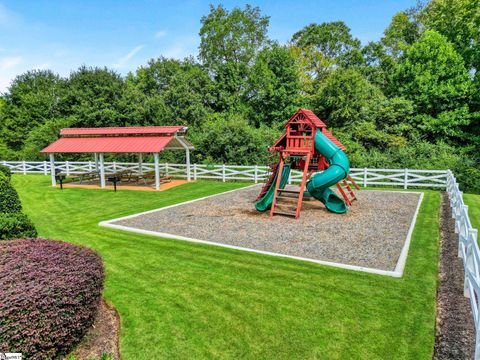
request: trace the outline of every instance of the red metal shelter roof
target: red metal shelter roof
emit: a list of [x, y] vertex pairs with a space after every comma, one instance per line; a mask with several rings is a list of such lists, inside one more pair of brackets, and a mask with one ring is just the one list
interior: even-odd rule
[[172, 135], [180, 131], [184, 131], [188, 128], [184, 126], [147, 126], [143, 127], [116, 127], [94, 128], [68, 128], [60, 130], [60, 135], [62, 136], [79, 135], [77, 136], [86, 135], [144, 135], [148, 134], [165, 135]]
[[109, 136], [107, 137], [63, 137], [48, 146], [41, 151], [43, 153], [157, 153], [163, 150], [174, 137], [172, 136]]

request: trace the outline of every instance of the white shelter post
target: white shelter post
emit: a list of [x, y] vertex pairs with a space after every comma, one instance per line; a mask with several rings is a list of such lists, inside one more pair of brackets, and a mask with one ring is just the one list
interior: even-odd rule
[[183, 141], [182, 137], [179, 137], [175, 136], [176, 140], [180, 143], [185, 150], [186, 152], [186, 157], [187, 175], [187, 180], [190, 181], [191, 181], [191, 174], [190, 155], [190, 150], [188, 144]]
[[52, 187], [56, 187], [55, 166], [54, 157], [54, 153], [50, 153], [49, 158], [50, 156], [50, 163], [51, 179]]
[[94, 155], [95, 169], [98, 173], [99, 169], [99, 166], [98, 161], [99, 163], [98, 157], [98, 153], [94, 153]]
[[155, 186], [156, 190], [160, 190], [160, 180], [159, 161], [159, 153], [154, 153], [154, 158], [155, 176]]
[[105, 188], [105, 175], [104, 158], [104, 154], [102, 153], [99, 154], [100, 162], [100, 184], [101, 188]]
[[142, 175], [143, 173], [143, 157], [142, 153], [140, 153], [138, 154], [138, 158], [139, 174]]

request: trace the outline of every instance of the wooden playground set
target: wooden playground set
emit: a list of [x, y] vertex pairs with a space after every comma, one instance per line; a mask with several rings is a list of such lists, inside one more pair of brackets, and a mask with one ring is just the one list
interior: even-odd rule
[[[256, 209], [261, 212], [270, 211], [270, 216], [281, 215], [299, 218], [304, 198], [312, 196], [324, 203], [328, 210], [337, 213], [345, 213], [357, 198], [354, 189], [359, 190], [360, 188], [349, 174], [349, 161], [345, 153], [346, 147], [328, 131], [325, 123], [318, 118], [312, 111], [305, 109], [299, 109], [284, 126], [287, 131], [268, 149], [272, 154], [272, 159], [279, 159], [271, 163], [271, 175], [261, 190], [256, 200]], [[302, 179], [298, 189], [286, 188], [291, 169], [303, 172]], [[328, 188], [334, 184], [342, 198]], [[292, 207], [292, 199], [297, 201]]]

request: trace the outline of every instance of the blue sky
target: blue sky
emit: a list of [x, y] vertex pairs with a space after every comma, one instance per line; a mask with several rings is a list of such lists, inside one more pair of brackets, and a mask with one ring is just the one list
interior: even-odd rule
[[[48, 68], [64, 75], [84, 64], [90, 66], [107, 66], [125, 74], [146, 63], [148, 59], [161, 56], [180, 58], [190, 55], [197, 56], [199, 41], [200, 18], [209, 12], [209, 4], [223, 4], [228, 8], [245, 5], [244, 1], [214, 1], [186, 0], [172, 1], [150, 0], [129, 1], [97, 0], [57, 0], [0, 0], [0, 92], [4, 91], [15, 76], [27, 70]], [[394, 13], [415, 5], [416, 0], [325, 0], [311, 1], [258, 0], [247, 2], [261, 8], [263, 14], [270, 16], [269, 36], [283, 43], [287, 41], [294, 32], [311, 23], [342, 20], [352, 29], [352, 33], [364, 43], [379, 39]]]

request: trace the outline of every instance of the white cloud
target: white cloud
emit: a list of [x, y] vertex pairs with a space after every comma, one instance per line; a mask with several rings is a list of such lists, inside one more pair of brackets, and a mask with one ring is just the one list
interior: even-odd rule
[[13, 79], [19, 72], [19, 67], [24, 61], [22, 57], [18, 56], [10, 56], [6, 57], [0, 58], [0, 93], [5, 91], [8, 87]]
[[163, 30], [159, 31], [155, 34], [155, 36], [154, 37], [158, 39], [163, 38], [167, 35], [167, 31]]
[[134, 48], [125, 56], [119, 59], [116, 64], [111, 65], [115, 68], [122, 68], [126, 66], [127, 62], [135, 56], [139, 51], [143, 49], [145, 45], [139, 45]]
[[22, 57], [18, 56], [11, 56], [9, 57], [5, 57], [0, 59], [0, 71], [4, 71], [12, 68], [22, 63], [23, 61]]
[[13, 24], [19, 20], [17, 16], [3, 5], [1, 3], [0, 5], [0, 26], [9, 26]]

